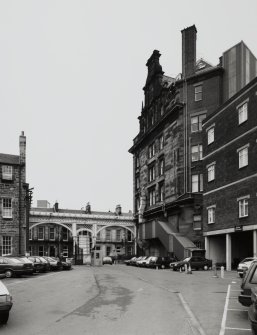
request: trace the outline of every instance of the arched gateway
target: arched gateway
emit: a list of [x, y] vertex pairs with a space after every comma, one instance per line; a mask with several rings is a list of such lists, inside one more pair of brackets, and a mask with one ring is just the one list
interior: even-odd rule
[[119, 211], [113, 212], [94, 212], [82, 210], [77, 210], [59, 209], [58, 205], [53, 208], [32, 208], [30, 212], [29, 227], [29, 251], [31, 254], [55, 256], [62, 256], [66, 258], [74, 258], [77, 264], [83, 264], [91, 262], [92, 251], [97, 250], [99, 255], [103, 257], [107, 255], [114, 256], [127, 256], [135, 254], [136, 240], [135, 242], [136, 230], [132, 213], [121, 213], [121, 209], [119, 206]]

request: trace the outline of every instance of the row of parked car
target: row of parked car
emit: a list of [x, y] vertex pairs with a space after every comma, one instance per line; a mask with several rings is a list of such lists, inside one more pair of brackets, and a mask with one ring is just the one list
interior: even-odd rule
[[[22, 256], [18, 257], [14, 256], [0, 256], [0, 274], [4, 275], [8, 278], [16, 276], [27, 275], [32, 275], [35, 273], [51, 271], [70, 270], [72, 269], [72, 264], [68, 261], [60, 260], [59, 258], [43, 256], [28, 256], [30, 257]], [[9, 316], [9, 312], [12, 307], [12, 298], [7, 288], [0, 279], [0, 324], [6, 324], [8, 320]]]
[[34, 273], [51, 271], [60, 270], [70, 270], [72, 267], [71, 262], [62, 261], [57, 258], [53, 257], [41, 256], [27, 256], [29, 257], [23, 256], [0, 256], [0, 274], [4, 274], [8, 278], [15, 276], [27, 275], [31, 275]]
[[195, 269], [197, 270], [202, 269], [206, 270], [212, 268], [212, 260], [207, 259], [203, 257], [197, 256], [188, 257], [180, 261], [174, 258], [168, 257], [146, 256], [142, 256], [140, 257], [134, 257], [129, 260], [125, 261], [125, 264], [134, 266], [152, 268], [162, 269], [169, 268], [173, 269], [173, 271], [183, 271], [187, 268], [191, 267], [191, 269]]

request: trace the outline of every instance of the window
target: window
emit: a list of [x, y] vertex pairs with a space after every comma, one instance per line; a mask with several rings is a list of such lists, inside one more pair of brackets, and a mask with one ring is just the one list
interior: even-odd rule
[[62, 251], [63, 257], [68, 257], [68, 246], [63, 246], [63, 250]]
[[202, 146], [201, 144], [199, 145], [195, 145], [191, 147], [191, 159], [192, 163], [194, 161], [202, 160]]
[[149, 146], [149, 152], [148, 150], [149, 156], [149, 158], [152, 158], [155, 154], [155, 147], [154, 142], [153, 144]]
[[132, 242], [132, 235], [131, 231], [127, 231], [127, 240], [128, 242]]
[[139, 168], [139, 157], [137, 155], [135, 159], [136, 161], [136, 168]]
[[110, 230], [106, 230], [106, 240], [110, 241], [110, 232], [111, 234]]
[[209, 182], [215, 179], [215, 163], [212, 164], [207, 167], [208, 178], [208, 182]]
[[247, 102], [245, 103], [239, 107], [238, 108], [238, 120], [239, 124], [240, 124], [244, 122], [248, 119], [248, 104]]
[[140, 199], [138, 196], [136, 199], [136, 212], [139, 210], [140, 206]]
[[159, 164], [159, 174], [160, 176], [164, 174], [164, 159], [160, 159]]
[[198, 192], [202, 192], [203, 190], [203, 174], [193, 174], [191, 178], [192, 184], [192, 193]]
[[207, 141], [208, 145], [214, 142], [214, 127], [210, 128], [207, 132]]
[[202, 121], [206, 118], [206, 114], [202, 114], [200, 115], [199, 115], [191, 117], [191, 132], [197, 132], [202, 131]]
[[44, 240], [44, 227], [38, 227], [38, 240]]
[[49, 228], [49, 239], [51, 240], [55, 240], [55, 228]]
[[212, 206], [207, 208], [208, 218], [208, 224], [216, 223], [215, 222], [215, 214], [216, 206]]
[[12, 166], [3, 165], [2, 168], [2, 179], [8, 180], [12, 180], [13, 178], [13, 170]]
[[246, 217], [248, 216], [248, 200], [249, 196], [244, 198], [238, 199], [239, 209], [239, 218]]
[[164, 136], [162, 135], [159, 140], [159, 148], [161, 151], [164, 147]]
[[195, 101], [199, 101], [202, 100], [202, 85], [199, 85], [195, 86]]
[[151, 189], [150, 191], [149, 189], [149, 204], [150, 206], [155, 205], [155, 199], [156, 201], [155, 196], [155, 189]]
[[131, 246], [128, 246], [127, 249], [127, 253], [128, 255], [132, 255], [133, 249]]
[[117, 241], [121, 241], [121, 232], [122, 231], [118, 230], [116, 232], [116, 239]]
[[159, 186], [159, 201], [162, 202], [163, 202], [165, 198], [164, 187], [164, 183], [161, 183]]
[[5, 218], [12, 218], [12, 199], [10, 198], [3, 198], [2, 205], [2, 217]]
[[42, 245], [40, 245], [38, 249], [38, 256], [44, 256], [44, 246]]
[[68, 230], [69, 229], [63, 228], [62, 232], [63, 236], [63, 241], [68, 241]]
[[8, 255], [12, 254], [12, 240], [11, 236], [3, 236], [2, 239], [2, 253], [3, 257], [4, 255]]
[[244, 167], [248, 165], [248, 147], [249, 145], [246, 146], [246, 147], [238, 149], [237, 152], [238, 150], [239, 160], [239, 168], [240, 168]]
[[153, 181], [154, 179], [155, 181], [155, 166], [153, 165], [150, 167], [149, 168], [148, 174], [149, 178], [149, 182]]
[[193, 215], [193, 229], [196, 230], [202, 230], [202, 219], [201, 215]]
[[109, 256], [111, 252], [111, 248], [112, 247], [108, 246], [106, 248], [106, 255]]
[[137, 175], [136, 180], [136, 189], [139, 189], [139, 185], [140, 185], [139, 181], [139, 177]]

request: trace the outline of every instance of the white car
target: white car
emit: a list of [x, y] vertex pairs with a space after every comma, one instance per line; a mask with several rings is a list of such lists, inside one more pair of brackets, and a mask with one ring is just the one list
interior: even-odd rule
[[12, 307], [12, 298], [7, 288], [3, 283], [4, 282], [0, 281], [0, 324], [6, 324], [8, 320], [9, 316], [9, 312]]
[[254, 260], [257, 260], [257, 258], [253, 257], [249, 257], [244, 259], [238, 264], [237, 271], [238, 273], [241, 278], [243, 277], [244, 273], [245, 272], [246, 272]]

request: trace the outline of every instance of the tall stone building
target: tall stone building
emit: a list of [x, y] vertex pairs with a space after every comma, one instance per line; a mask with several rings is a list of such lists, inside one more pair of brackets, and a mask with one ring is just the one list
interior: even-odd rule
[[23, 131], [19, 139], [19, 143], [20, 155], [0, 154], [0, 167], [1, 171], [0, 190], [1, 211], [0, 220], [0, 255], [11, 255], [25, 254], [27, 246], [27, 237], [28, 227], [27, 223], [28, 205], [29, 198], [28, 197], [28, 185], [26, 182], [26, 138]]
[[203, 185], [203, 158], [202, 125], [203, 120], [217, 109], [230, 95], [234, 94], [252, 78], [256, 76], [256, 59], [242, 42], [224, 53], [217, 66], [213, 66], [203, 59], [196, 60], [196, 45], [197, 31], [194, 25], [182, 31], [182, 73], [175, 78], [167, 77], [164, 73], [159, 61], [160, 53], [156, 49], [146, 63], [148, 71], [144, 92], [144, 101], [139, 119], [140, 129], [129, 152], [133, 154], [134, 160], [134, 209], [138, 231], [138, 243], [142, 254], [168, 255], [175, 255], [179, 258], [186, 256], [192, 248], [204, 248], [203, 231], [203, 205], [202, 201]]

